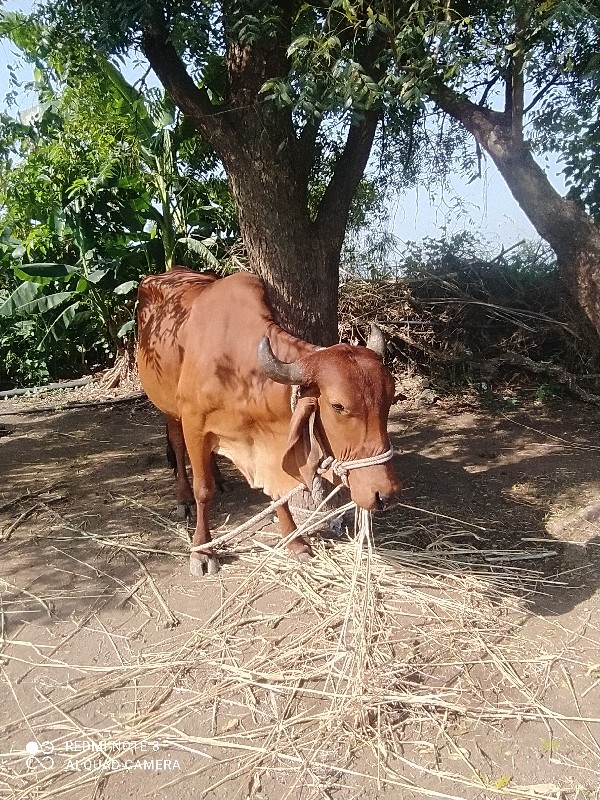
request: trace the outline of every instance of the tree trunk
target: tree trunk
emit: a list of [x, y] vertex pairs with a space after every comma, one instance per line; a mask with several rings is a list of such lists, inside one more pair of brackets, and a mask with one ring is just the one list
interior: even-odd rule
[[557, 257], [557, 262], [565, 283], [600, 335], [600, 231], [585, 212], [576, 203], [560, 196], [532, 156], [528, 144], [523, 138], [521, 126], [515, 127], [512, 115], [506, 112], [499, 112], [478, 106], [464, 96], [445, 87], [441, 87], [432, 94], [432, 98], [442, 110], [464, 125], [493, 160], [514, 197], [541, 237], [549, 243]]
[[[227, 173], [239, 215], [241, 230], [251, 267], [267, 284], [271, 304], [283, 327], [290, 332], [316, 344], [329, 345], [338, 341], [337, 325], [339, 262], [350, 206], [365, 169], [379, 120], [379, 110], [366, 111], [351, 118], [345, 144], [337, 158], [317, 208], [310, 211], [309, 184], [317, 160], [319, 121], [308, 120], [300, 130], [289, 107], [278, 107], [267, 101], [261, 91], [268, 80], [282, 80], [289, 72], [288, 48], [291, 42], [294, 4], [284, 3], [272, 7], [278, 18], [277, 34], [250, 41], [240, 39], [228, 14], [241, 14], [243, 0], [230, 10], [228, 0], [223, 5], [226, 45], [227, 95], [222, 105], [214, 106], [206, 90], [195, 83], [173, 45], [166, 19], [156, 18], [143, 32], [143, 49], [158, 78], [181, 111], [219, 155]], [[368, 52], [373, 64], [377, 55], [375, 43]]]
[[252, 153], [245, 152], [236, 144], [233, 154], [229, 148], [220, 151], [239, 214], [241, 232], [252, 270], [265, 281], [273, 310], [284, 328], [295, 335], [308, 341], [325, 346], [338, 342], [337, 310], [338, 304], [339, 259], [344, 233], [340, 225], [337, 231], [322, 233], [310, 218], [305, 200], [306, 188], [299, 185], [291, 169], [285, 169], [280, 158], [277, 169], [273, 169], [272, 155], [263, 147]]

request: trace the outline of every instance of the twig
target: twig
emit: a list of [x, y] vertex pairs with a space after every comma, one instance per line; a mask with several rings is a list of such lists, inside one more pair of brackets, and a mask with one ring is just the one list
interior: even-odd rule
[[484, 560], [491, 562], [505, 563], [506, 562], [516, 561], [537, 560], [549, 558], [558, 555], [557, 551], [549, 550], [538, 553], [522, 553], [491, 556], [486, 556]]
[[[138, 564], [144, 573], [149, 584], [157, 600], [165, 615], [166, 621], [166, 627], [172, 628], [177, 626], [179, 624], [179, 620], [170, 609], [159, 590], [154, 580], [146, 566], [137, 556], [134, 552], [127, 548], [128, 553]], [[118, 547], [120, 545], [114, 545]]]
[[44, 507], [41, 503], [36, 503], [23, 512], [5, 529], [0, 534], [0, 542], [8, 542], [13, 532], [19, 525], [23, 521], [33, 513], [36, 509]]
[[[24, 500], [29, 500], [40, 496], [41, 495], [52, 492], [56, 485], [55, 483], [52, 486], [32, 491], [28, 490], [28, 491], [0, 505], [0, 512], [4, 511], [12, 506], [17, 504]], [[47, 502], [56, 502], [64, 498], [59, 495], [43, 499]]]
[[456, 518], [434, 511], [402, 503], [397, 503], [398, 507], [406, 508], [406, 509], [448, 520], [464, 525], [475, 528], [482, 531], [487, 532], [486, 528], [480, 525]]
[[49, 606], [44, 600], [21, 587], [8, 581], [6, 578], [0, 577], [0, 581], [1, 581], [8, 587], [16, 591], [18, 596], [20, 594], [24, 594], [34, 600], [42, 606], [48, 615], [49, 618], [52, 618], [52, 612]]
[[67, 526], [77, 532], [85, 538], [89, 538], [106, 546], [121, 550], [125, 552], [136, 561], [144, 573], [147, 580], [157, 600], [165, 615], [167, 627], [176, 627], [180, 622], [170, 609], [161, 594], [146, 566], [136, 554], [134, 551], [137, 549], [141, 552], [156, 552], [174, 555], [168, 551], [158, 551], [149, 549], [137, 548], [131, 545], [127, 545], [101, 537], [71, 523]]
[[212, 540], [208, 543], [190, 548], [190, 552], [200, 552], [222, 546], [239, 534], [248, 530], [270, 515], [280, 506], [288, 502], [290, 498], [303, 489], [303, 485], [298, 485], [291, 490], [282, 497], [271, 503], [251, 518], [232, 530]]

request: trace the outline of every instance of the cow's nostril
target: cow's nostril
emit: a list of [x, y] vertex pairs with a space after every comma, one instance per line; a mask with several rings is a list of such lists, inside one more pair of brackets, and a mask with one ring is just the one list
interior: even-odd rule
[[389, 494], [384, 494], [377, 492], [375, 495], [376, 506], [378, 510], [384, 510], [392, 508], [397, 504], [398, 500], [398, 493], [392, 492]]

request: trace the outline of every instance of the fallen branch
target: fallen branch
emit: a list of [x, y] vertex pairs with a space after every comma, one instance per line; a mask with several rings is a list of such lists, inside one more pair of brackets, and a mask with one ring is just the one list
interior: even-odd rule
[[[62, 495], [52, 495], [51, 493], [58, 484], [54, 484], [48, 487], [33, 491], [28, 490], [28, 491], [0, 505], [0, 512], [4, 511], [12, 506], [17, 504], [25, 500], [30, 500], [37, 498], [46, 502], [46, 503], [55, 502], [64, 499]], [[43, 498], [42, 495], [49, 495]]]
[[95, 379], [92, 375], [87, 377], [70, 381], [57, 382], [35, 387], [17, 388], [0, 391], [0, 399], [4, 399], [31, 394], [37, 394], [57, 390], [62, 390], [76, 388], [87, 385]]
[[364, 341], [364, 328], [369, 321], [375, 321], [387, 336], [389, 360], [395, 360], [400, 371], [408, 361], [410, 375], [417, 373], [445, 384], [461, 382], [479, 371], [495, 373], [502, 368], [516, 367], [531, 382], [546, 378], [562, 385], [582, 402], [600, 406], [600, 391], [596, 377], [600, 372], [600, 352], [597, 347], [597, 336], [572, 300], [557, 273], [543, 262], [540, 273], [519, 270], [518, 264], [505, 264], [502, 257], [489, 263], [459, 257], [433, 263], [430, 269], [420, 265], [413, 273], [391, 280], [350, 280], [343, 285], [340, 297], [340, 333], [346, 341]]
[[24, 414], [53, 413], [72, 409], [107, 406], [126, 403], [145, 398], [146, 394], [143, 392], [136, 392], [122, 397], [93, 401], [73, 401], [62, 404], [43, 406], [38, 406], [14, 410], [4, 411], [0, 409], [0, 416], [15, 416]]
[[584, 402], [600, 406], [600, 395], [589, 392], [582, 388], [577, 381], [577, 376], [558, 365], [547, 362], [537, 362], [526, 356], [514, 353], [489, 359], [477, 360], [464, 353], [459, 354], [436, 350], [412, 339], [403, 333], [395, 332], [394, 337], [425, 354], [433, 361], [437, 361], [447, 365], [457, 365], [468, 361], [469, 367], [484, 373], [492, 374], [504, 367], [518, 367], [533, 374], [545, 376], [564, 386], [575, 396]]
[[551, 378], [567, 388], [573, 394], [585, 402], [596, 405], [600, 405], [600, 396], [586, 391], [578, 385], [576, 376], [560, 366], [546, 362], [536, 362], [528, 357], [516, 354], [508, 354], [507, 356], [495, 358], [484, 362], [474, 362], [479, 366], [484, 368], [489, 366], [497, 368], [503, 366], [517, 366], [535, 374], [544, 375]]

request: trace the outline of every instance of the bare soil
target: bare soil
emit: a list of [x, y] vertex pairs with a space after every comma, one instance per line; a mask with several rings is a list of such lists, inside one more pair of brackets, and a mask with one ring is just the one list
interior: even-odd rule
[[[249, 687], [243, 701], [223, 696], [186, 717], [186, 692], [214, 680], [209, 651], [196, 651], [194, 668], [175, 657], [210, 619], [216, 619], [253, 568], [249, 555], [277, 541], [271, 525], [226, 552], [219, 577], [200, 580], [188, 576], [185, 526], [176, 523], [172, 476], [165, 463], [163, 424], [144, 398], [127, 403], [31, 413], [26, 400], [0, 403], [0, 545], [1, 551], [0, 798], [155, 798], [159, 800], [308, 797], [371, 798], [480, 798], [484, 797], [600, 798], [600, 473], [600, 418], [590, 407], [571, 402], [499, 412], [456, 400], [418, 407], [400, 403], [393, 408], [390, 427], [397, 471], [405, 486], [402, 506], [374, 520], [375, 547], [428, 555], [463, 547], [481, 551], [488, 568], [498, 552], [498, 581], [514, 570], [516, 578], [505, 585], [516, 603], [499, 624], [491, 601], [489, 623], [498, 652], [511, 652], [513, 631], [527, 644], [497, 683], [483, 655], [468, 670], [469, 691], [494, 700], [498, 718], [484, 724], [455, 709], [441, 712], [433, 688], [442, 693], [439, 674], [431, 672], [431, 712], [423, 702], [419, 725], [398, 709], [393, 734], [403, 745], [385, 754], [354, 730], [352, 757], [341, 764], [334, 744], [300, 786], [289, 778], [290, 763], [273, 761], [269, 768], [245, 768], [246, 746], [213, 748], [208, 739], [218, 733], [230, 742], [239, 729], [262, 731], [258, 692]], [[306, 637], [314, 620], [294, 610], [286, 584], [307, 574], [281, 566], [275, 578], [255, 576], [269, 590], [253, 596], [246, 639], [240, 629], [225, 647], [240, 648], [235, 670], [256, 656], [259, 641]], [[237, 525], [265, 506], [265, 496], [249, 488], [231, 466], [221, 463], [229, 488], [214, 501], [214, 528]], [[150, 766], [127, 770], [102, 767], [86, 743], [121, 725], [123, 740], [134, 718], [133, 760]], [[153, 742], [139, 736], [145, 719], [160, 718], [168, 704], [179, 703], [181, 723], [164, 722], [164, 737]], [[395, 624], [417, 635], [432, 618], [418, 618], [403, 600]], [[172, 679], [168, 693], [149, 667], [170, 653]], [[548, 709], [548, 714], [533, 718], [509, 670], [513, 668], [531, 695], [531, 707]], [[73, 779], [67, 788], [49, 779], [69, 764]], [[338, 543], [327, 543], [315, 560], [336, 558]], [[267, 750], [272, 739], [263, 732], [252, 744]], [[428, 616], [443, 615], [445, 598], [440, 596]], [[435, 739], [426, 724], [426, 714], [437, 715]], [[269, 633], [254, 627], [257, 617], [269, 618]], [[419, 672], [419, 691], [428, 692], [428, 674]], [[297, 747], [297, 772], [304, 761], [302, 746]], [[411, 661], [397, 656], [396, 673]], [[530, 570], [525, 581], [517, 579], [520, 569]], [[324, 713], [315, 700], [310, 715]], [[446, 688], [454, 680], [447, 667]]]

